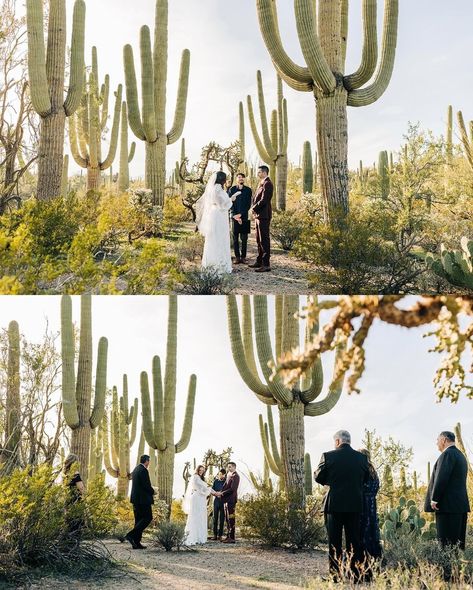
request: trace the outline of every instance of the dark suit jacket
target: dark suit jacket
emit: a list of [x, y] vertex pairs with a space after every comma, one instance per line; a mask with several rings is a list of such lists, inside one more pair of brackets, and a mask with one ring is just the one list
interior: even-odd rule
[[253, 211], [255, 218], [270, 220], [272, 216], [272, 203], [271, 203], [274, 191], [273, 183], [268, 176], [261, 185], [260, 184], [255, 194], [253, 202]]
[[436, 462], [429, 483], [424, 506], [426, 512], [434, 512], [430, 504], [431, 501], [438, 502], [439, 512], [446, 513], [466, 513], [470, 511], [467, 490], [467, 481], [468, 467], [466, 458], [460, 450], [455, 446], [450, 446], [444, 450]]
[[[250, 187], [244, 186], [241, 192], [241, 195], [237, 196], [232, 206], [232, 217], [238, 214], [241, 214], [242, 225], [238, 224], [234, 219], [235, 228], [239, 230], [240, 233], [250, 233], [251, 230], [249, 218], [249, 210], [252, 204], [252, 191]], [[229, 189], [228, 193], [230, 197], [240, 190], [238, 186], [234, 186]]]
[[154, 503], [153, 497], [155, 492], [151, 484], [149, 472], [147, 468], [144, 465], [140, 464], [133, 470], [131, 478], [132, 480], [132, 485], [130, 498], [130, 502], [135, 505], [150, 505]]
[[237, 472], [233, 472], [227, 476], [227, 479], [222, 489], [223, 499], [224, 503], [235, 504], [238, 499], [238, 489], [240, 478]]
[[349, 444], [344, 444], [335, 450], [323, 454], [319, 465], [315, 473], [315, 479], [317, 483], [331, 487], [324, 500], [324, 513], [343, 512], [362, 512], [363, 506], [363, 488], [369, 477], [368, 458], [363, 454], [354, 450]]

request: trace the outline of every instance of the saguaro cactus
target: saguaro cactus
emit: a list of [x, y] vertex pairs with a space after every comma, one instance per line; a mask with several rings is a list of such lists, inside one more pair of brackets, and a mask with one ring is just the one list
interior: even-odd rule
[[12, 470], [20, 464], [21, 420], [20, 377], [20, 339], [19, 326], [16, 321], [11, 321], [8, 327], [8, 347], [7, 370], [6, 392], [5, 407], [5, 423], [4, 432], [5, 436], [4, 447], [1, 451], [0, 456], [0, 463], [5, 465], [1, 470], [8, 472]]
[[473, 241], [464, 236], [461, 241], [461, 250], [448, 251], [442, 244], [440, 256], [438, 256], [428, 253], [426, 257], [426, 263], [432, 270], [435, 274], [443, 278], [453, 285], [468, 291], [473, 291]]
[[305, 491], [306, 495], [312, 495], [313, 491], [313, 476], [311, 460], [310, 454], [306, 453], [304, 457], [304, 465], [305, 487]]
[[77, 374], [75, 368], [75, 347], [74, 328], [72, 318], [72, 302], [70, 296], [64, 295], [61, 300], [61, 343], [62, 365], [62, 399], [64, 418], [67, 424], [72, 429], [71, 444], [71, 452], [79, 457], [82, 478], [86, 481], [88, 476], [88, 469], [91, 431], [99, 426], [104, 416], [107, 372], [107, 356], [108, 342], [106, 338], [100, 338], [98, 345], [94, 399], [93, 408], [91, 412], [92, 384], [92, 324], [91, 295], [81, 295], [81, 312], [79, 350]]
[[[290, 295], [278, 295], [275, 302], [276, 308], [275, 355], [273, 353], [269, 330], [269, 323], [266, 296], [253, 296], [254, 331], [258, 358], [264, 380], [260, 379], [257, 369], [257, 363], [254, 353], [251, 306], [250, 298], [244, 295], [242, 306], [242, 325], [240, 326], [239, 310], [235, 295], [227, 298], [228, 321], [233, 358], [240, 374], [245, 383], [265, 405], [278, 405], [280, 429], [280, 459], [285, 487], [292, 501], [300, 505], [304, 505], [304, 416], [320, 416], [330, 411], [336, 404], [340, 398], [343, 386], [344, 376], [341, 370], [341, 350], [337, 351], [334, 376], [324, 399], [318, 400], [323, 388], [323, 374], [321, 358], [318, 359], [310, 373], [296, 385], [291, 388], [286, 387], [277, 376], [272, 376], [270, 365], [283, 354], [299, 346], [299, 320], [295, 317], [299, 310], [299, 297]], [[310, 329], [306, 327], [306, 338], [311, 339], [318, 331], [318, 322], [314, 322]], [[275, 467], [270, 463], [274, 455], [266, 452], [267, 444], [264, 452], [273, 472]]]
[[246, 145], [245, 124], [244, 109], [243, 102], [239, 102], [239, 139], [240, 153], [239, 157], [240, 163], [243, 167], [243, 170], [245, 174], [247, 173], [246, 156]]
[[104, 416], [104, 424], [109, 426], [104, 429], [103, 448], [105, 466], [109, 475], [117, 479], [117, 498], [124, 498], [128, 495], [129, 479], [131, 474], [130, 455], [130, 450], [136, 439], [137, 425], [138, 399], [134, 398], [134, 404], [129, 409], [128, 402], [128, 384], [127, 375], [123, 375], [123, 395], [118, 399], [117, 387], [112, 388], [112, 405], [108, 420]]
[[189, 443], [192, 431], [197, 379], [195, 375], [191, 375], [189, 383], [187, 403], [182, 433], [179, 441], [175, 442], [176, 371], [177, 363], [177, 329], [178, 305], [176, 296], [169, 296], [169, 307], [166, 364], [163, 383], [161, 372], [161, 362], [158, 356], [153, 357], [152, 365], [153, 403], [151, 403], [148, 375], [144, 370], [141, 374], [141, 390], [143, 429], [145, 438], [150, 447], [158, 450], [158, 476], [159, 498], [165, 501], [170, 510], [172, 499], [173, 487], [175, 454], [184, 451]]
[[[285, 82], [294, 89], [313, 93], [316, 101], [317, 141], [320, 164], [320, 178], [326, 222], [336, 223], [348, 213], [348, 135], [347, 106], [361, 107], [372, 103], [379, 99], [389, 84], [393, 69], [397, 42], [398, 0], [385, 0], [385, 11], [383, 41], [379, 66], [376, 71], [378, 59], [377, 34], [377, 0], [363, 0], [363, 18], [364, 40], [361, 64], [354, 74], [345, 75], [345, 66], [348, 30], [348, 0], [319, 0], [317, 16], [315, 0], [293, 0], [299, 40], [306, 65], [300, 67], [287, 55], [282, 42], [275, 0], [256, 0], [259, 22], [262, 35], [275, 67]], [[374, 76], [373, 82], [365, 86]]]
[[257, 128], [251, 96], [247, 96], [248, 113], [253, 136], [260, 158], [270, 166], [270, 175], [276, 182], [276, 202], [278, 210], [286, 210], [286, 200], [288, 165], [287, 151], [288, 143], [288, 127], [287, 102], [283, 95], [282, 79], [277, 75], [277, 108], [272, 111], [270, 125], [268, 125], [268, 121], [261, 73], [258, 69], [257, 76], [258, 96], [259, 108], [262, 130], [262, 138]]
[[453, 160], [453, 109], [452, 105], [448, 105], [447, 116], [446, 139], [446, 153], [447, 165], [451, 165]]
[[473, 465], [470, 460], [462, 435], [461, 424], [457, 423], [454, 430], [455, 435], [456, 439], [456, 443], [459, 449], [465, 456], [467, 460], [468, 468], [468, 481], [469, 487], [473, 492]]
[[178, 94], [173, 126], [166, 134], [166, 91], [168, 59], [168, 0], [156, 0], [154, 43], [154, 50], [152, 50], [150, 30], [148, 26], [142, 26], [140, 33], [141, 70], [142, 86], [142, 109], [140, 114], [133, 51], [130, 45], [124, 46], [124, 62], [127, 102], [130, 127], [137, 138], [145, 142], [146, 154], [146, 187], [153, 191], [154, 204], [163, 206], [164, 202], [166, 171], [166, 148], [178, 140], [182, 134], [185, 121], [190, 63], [190, 52], [186, 48], [183, 52], [181, 63]]
[[[471, 169], [473, 170], [473, 121], [470, 121], [469, 126], [469, 133], [467, 130], [462, 112], [460, 110], [457, 114], [458, 124], [460, 129], [461, 141], [463, 148], [464, 154], [466, 158]], [[450, 151], [452, 152], [452, 148]]]
[[181, 146], [180, 159], [176, 164], [175, 175], [175, 179], [179, 188], [180, 197], [181, 199], [185, 198], [185, 181], [181, 175], [181, 169], [186, 159], [186, 149], [185, 138], [182, 138], [181, 142]]
[[380, 194], [381, 198], [387, 199], [389, 194], [390, 188], [390, 171], [388, 151], [384, 150], [379, 153], [378, 164], [378, 179]]
[[87, 190], [99, 190], [101, 171], [111, 168], [116, 154], [120, 121], [120, 112], [122, 93], [122, 85], [120, 84], [115, 94], [115, 106], [108, 153], [106, 157], [102, 159], [102, 136], [107, 126], [108, 118], [110, 80], [108, 75], [105, 76], [104, 82], [99, 90], [99, 81], [97, 49], [92, 47], [92, 68], [82, 96], [80, 109], [76, 115], [72, 115], [69, 119], [69, 131], [71, 152], [76, 164], [87, 170]]
[[66, 49], [66, 11], [65, 0], [50, 0], [47, 45], [45, 50], [43, 7], [43, 0], [27, 0], [28, 66], [30, 93], [33, 107], [41, 118], [38, 166], [38, 175], [37, 198], [41, 200], [48, 200], [60, 196], [63, 160], [65, 119], [73, 114], [79, 106], [83, 85], [85, 20], [85, 0], [76, 0], [74, 4], [71, 49], [69, 84], [67, 95], [64, 101]]
[[312, 193], [314, 185], [314, 167], [312, 155], [312, 149], [310, 141], [304, 142], [302, 157], [302, 177], [303, 193]]
[[129, 171], [129, 165], [132, 161], [135, 155], [136, 143], [132, 142], [131, 146], [128, 145], [128, 124], [127, 105], [125, 101], [122, 102], [121, 119], [120, 142], [120, 160], [119, 165], [118, 188], [120, 192], [126, 191], [129, 187], [130, 182]]

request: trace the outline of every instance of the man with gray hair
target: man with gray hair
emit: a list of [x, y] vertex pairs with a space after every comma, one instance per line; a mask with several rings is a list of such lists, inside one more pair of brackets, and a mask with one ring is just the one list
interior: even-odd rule
[[470, 510], [467, 489], [467, 481], [468, 467], [466, 458], [460, 450], [455, 446], [455, 433], [448, 431], [442, 431], [437, 438], [437, 447], [441, 454], [434, 466], [428, 487], [424, 508], [426, 512], [434, 512], [435, 516], [438, 540], [442, 547], [453, 546], [458, 546], [461, 550], [465, 549], [467, 522], [467, 514]]
[[318, 467], [314, 475], [316, 483], [330, 487], [324, 499], [325, 524], [327, 529], [329, 548], [329, 563], [330, 571], [336, 580], [340, 579], [342, 571], [341, 567], [343, 562], [342, 535], [345, 530], [346, 550], [350, 558], [350, 568], [355, 581], [362, 581], [361, 566], [364, 559], [364, 554], [361, 538], [361, 514], [363, 507], [363, 487], [369, 476], [368, 457], [350, 447], [351, 439], [350, 433], [345, 430], [340, 430], [334, 434], [335, 451], [323, 453]]

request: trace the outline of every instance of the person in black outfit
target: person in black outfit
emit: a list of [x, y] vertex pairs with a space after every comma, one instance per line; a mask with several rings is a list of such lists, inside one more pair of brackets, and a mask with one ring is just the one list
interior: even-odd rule
[[270, 261], [271, 253], [270, 228], [272, 216], [272, 199], [274, 191], [274, 187], [272, 182], [268, 175], [270, 169], [264, 165], [259, 167], [258, 172], [258, 176], [260, 179], [260, 183], [253, 200], [252, 211], [255, 219], [256, 231], [256, 238], [258, 250], [258, 255], [256, 261], [252, 264], [248, 266], [254, 268], [256, 272], [267, 272], [271, 271]]
[[467, 491], [467, 478], [468, 470], [467, 461], [464, 455], [455, 445], [455, 434], [445, 430], [437, 437], [437, 446], [441, 454], [434, 466], [428, 486], [424, 508], [426, 512], [435, 513], [435, 517], [438, 541], [443, 548], [455, 546], [462, 550], [465, 549], [467, 522], [467, 515], [470, 509]]
[[[225, 518], [225, 514], [223, 498], [220, 496], [214, 496], [213, 513], [213, 526], [214, 536], [209, 539], [211, 540], [222, 540]], [[221, 492], [226, 482], [226, 469], [221, 469], [218, 473], [213, 483], [212, 489], [216, 492]]]
[[148, 468], [150, 460], [149, 455], [142, 455], [140, 459], [140, 464], [133, 470], [131, 478], [132, 482], [130, 501], [133, 505], [133, 509], [135, 521], [135, 526], [125, 537], [130, 543], [134, 549], [145, 549], [141, 542], [143, 532], [152, 521], [152, 505], [155, 502], [153, 498], [155, 491], [151, 484]]
[[[228, 193], [231, 198], [235, 193], [239, 193], [234, 202], [232, 208], [232, 219], [233, 241], [233, 246], [235, 258], [235, 264], [246, 264], [248, 236], [251, 231], [251, 223], [249, 219], [249, 213], [252, 203], [252, 192], [251, 188], [245, 185], [245, 175], [242, 173], [237, 173], [237, 184], [229, 189]], [[240, 240], [241, 242], [241, 250], [240, 247]]]
[[380, 482], [375, 468], [370, 459], [370, 453], [366, 448], [359, 451], [367, 457], [369, 473], [368, 480], [364, 482], [363, 497], [363, 510], [361, 516], [361, 534], [362, 544], [365, 556], [368, 560], [373, 559], [380, 559], [382, 554], [379, 525], [377, 510], [377, 496], [380, 486]]
[[346, 548], [350, 557], [350, 568], [355, 581], [361, 581], [361, 571], [360, 567], [363, 560], [363, 551], [361, 543], [361, 514], [363, 510], [363, 488], [369, 477], [368, 457], [350, 447], [351, 437], [347, 431], [341, 430], [334, 435], [335, 450], [323, 454], [315, 474], [315, 482], [330, 487], [324, 499], [324, 510], [329, 546], [329, 565], [331, 574], [338, 580], [342, 572], [341, 568], [343, 559], [342, 542], [342, 534], [345, 530]]
[[65, 460], [63, 468], [64, 478], [64, 482], [67, 487], [66, 507], [66, 512], [65, 516], [68, 530], [75, 537], [79, 536], [85, 524], [81, 507], [83, 495], [85, 491], [84, 484], [79, 471], [79, 457], [74, 454], [69, 454]]

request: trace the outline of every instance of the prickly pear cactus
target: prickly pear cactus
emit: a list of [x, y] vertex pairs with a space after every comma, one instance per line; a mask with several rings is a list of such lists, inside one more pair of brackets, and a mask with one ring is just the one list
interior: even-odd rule
[[406, 535], [427, 540], [435, 538], [436, 532], [434, 522], [427, 523], [426, 519], [422, 517], [414, 501], [401, 497], [397, 507], [387, 511], [381, 515], [380, 520], [381, 534], [384, 541], [393, 542], [398, 538]]

